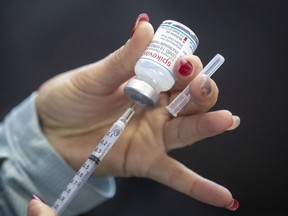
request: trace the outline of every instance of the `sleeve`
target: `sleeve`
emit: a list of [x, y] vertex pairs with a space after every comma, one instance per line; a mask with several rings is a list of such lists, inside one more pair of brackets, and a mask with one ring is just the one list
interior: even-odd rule
[[[33, 193], [43, 198], [48, 205], [53, 205], [56, 199], [74, 176], [75, 172], [60, 156], [49, 143], [40, 128], [35, 108], [35, 98], [37, 93], [34, 93], [12, 110], [7, 116], [0, 127], [0, 215], [26, 215], [27, 207], [28, 203], [31, 199]], [[116, 190], [114, 177], [91, 177], [62, 215], [77, 215], [93, 208], [114, 195]]]

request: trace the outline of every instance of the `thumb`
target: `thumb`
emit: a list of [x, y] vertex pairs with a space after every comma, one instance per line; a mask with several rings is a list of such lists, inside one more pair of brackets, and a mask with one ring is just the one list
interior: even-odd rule
[[28, 206], [27, 211], [27, 216], [56, 216], [56, 214], [50, 207], [39, 200], [34, 199], [32, 200], [31, 200]]
[[134, 75], [134, 67], [137, 61], [148, 45], [152, 38], [154, 33], [154, 30], [152, 26], [148, 21], [149, 19], [145, 13], [146, 19], [140, 19], [142, 14], [141, 14], [136, 21], [135, 25], [133, 29], [133, 34], [131, 38], [121, 47], [117, 50], [112, 53], [102, 60], [84, 67], [80, 68], [81, 73], [77, 74], [83, 78], [84, 76], [92, 78], [92, 80], [96, 81], [98, 86], [101, 90], [101, 93], [108, 94], [115, 91], [121, 84], [125, 82], [129, 79]]

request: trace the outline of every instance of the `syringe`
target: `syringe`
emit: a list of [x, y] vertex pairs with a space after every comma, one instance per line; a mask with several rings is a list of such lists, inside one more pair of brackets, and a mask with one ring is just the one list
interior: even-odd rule
[[129, 121], [135, 112], [134, 109], [135, 105], [127, 109], [123, 114], [113, 125], [98, 144], [94, 150], [79, 170], [68, 184], [67, 186], [57, 199], [52, 207], [58, 216], [60, 216], [77, 194], [84, 185], [90, 176], [91, 175], [107, 153], [120, 136], [124, 130]]
[[[181, 110], [189, 101], [191, 97], [190, 92], [189, 94], [189, 89], [190, 83], [167, 107], [166, 105], [166, 108], [169, 112], [171, 114], [175, 117], [177, 117], [177, 115]], [[209, 77], [211, 77], [224, 62], [225, 60], [223, 56], [219, 54], [216, 54], [214, 58], [209, 62], [197, 76], [204, 74]]]

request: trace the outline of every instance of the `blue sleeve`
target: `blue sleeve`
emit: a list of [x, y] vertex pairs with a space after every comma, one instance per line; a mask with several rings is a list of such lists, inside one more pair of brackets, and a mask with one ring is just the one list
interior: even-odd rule
[[[43, 198], [47, 204], [51, 206], [76, 173], [61, 157], [48, 142], [39, 125], [34, 103], [35, 101], [36, 93], [33, 94], [12, 110], [7, 116], [0, 126], [0, 215], [11, 216], [26, 215], [28, 202], [31, 200], [33, 193]], [[116, 190], [114, 177], [91, 177], [79, 193], [66, 210], [63, 215], [77, 215], [93, 208], [114, 195]]]

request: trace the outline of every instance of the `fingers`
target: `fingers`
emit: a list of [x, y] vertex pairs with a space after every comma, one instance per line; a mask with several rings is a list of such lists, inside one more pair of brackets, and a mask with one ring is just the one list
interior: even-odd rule
[[[220, 207], [230, 207], [230, 210], [232, 210], [230, 206], [235, 202], [230, 192], [225, 188], [215, 183], [200, 176], [177, 161], [164, 154], [162, 157], [157, 160], [150, 171], [149, 176], [153, 179], [174, 189], [185, 194], [205, 203]], [[234, 206], [234, 210], [236, 210], [238, 206]]]
[[183, 117], [183, 116], [175, 118], [168, 122], [165, 133], [165, 139], [166, 147], [168, 151], [176, 148], [184, 147], [202, 139], [220, 134], [226, 131], [226, 130], [230, 130], [234, 129], [238, 127], [240, 123], [240, 118], [237, 116], [233, 116], [232, 113], [226, 110], [217, 111], [211, 112], [190, 116]]
[[34, 195], [34, 199], [30, 201], [30, 202], [27, 209], [27, 215], [30, 216], [56, 216], [56, 214], [48, 205], [44, 204], [40, 198], [35, 198], [36, 196]]
[[184, 106], [184, 108], [180, 111], [179, 115], [189, 115], [197, 113], [201, 113], [205, 112], [211, 108], [215, 104], [217, 100], [219, 90], [216, 84], [213, 80], [208, 77], [204, 75], [198, 75], [203, 68], [202, 64], [200, 60], [197, 56], [185, 56], [180, 58], [179, 58], [176, 64], [174, 69], [174, 73], [177, 79], [177, 82], [171, 92], [170, 96], [170, 103], [188, 84], [190, 89], [189, 90], [191, 97], [191, 99], [188, 104]]

